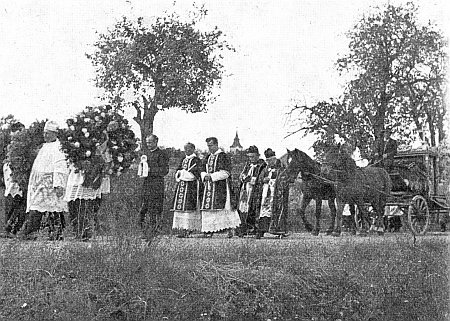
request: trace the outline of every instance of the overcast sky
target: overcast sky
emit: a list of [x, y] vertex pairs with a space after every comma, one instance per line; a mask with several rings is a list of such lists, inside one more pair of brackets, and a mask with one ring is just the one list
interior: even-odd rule
[[[196, 1], [197, 5], [204, 3], [209, 12], [204, 24], [205, 28], [217, 26], [225, 33], [227, 41], [236, 48], [236, 53], [228, 54], [224, 62], [226, 74], [221, 87], [215, 91], [219, 96], [216, 102], [208, 107], [208, 113], [189, 114], [176, 110], [157, 113], [154, 132], [160, 137], [160, 145], [180, 148], [189, 140], [202, 149], [206, 148], [205, 137], [218, 136], [220, 146], [229, 148], [237, 130], [243, 146], [257, 145], [261, 152], [269, 147], [275, 149], [279, 157], [288, 148], [298, 147], [307, 150], [312, 142], [298, 134], [284, 139], [289, 130], [285, 122], [285, 114], [292, 99], [299, 99], [310, 104], [342, 94], [343, 81], [334, 70], [334, 62], [346, 52], [348, 41], [344, 35], [363, 14], [371, 11], [374, 5], [383, 5], [388, 1], [350, 0], [289, 0], [239, 0], [227, 1], [208, 0]], [[104, 32], [123, 16], [134, 17], [143, 16], [149, 18], [162, 15], [166, 10], [184, 15], [193, 3], [185, 0], [177, 2], [162, 0], [69, 0], [0, 0], [0, 116], [11, 114], [27, 125], [37, 119], [54, 119], [61, 123], [87, 106], [99, 104], [98, 92], [92, 81], [95, 75], [85, 53], [92, 52], [92, 45], [97, 38], [96, 31]], [[448, 1], [434, 0], [414, 1], [419, 7], [420, 19], [425, 22], [429, 20], [435, 21], [448, 37], [450, 15]], [[133, 113], [130, 109], [126, 116], [131, 120]], [[392, 0], [392, 4], [406, 3]]]

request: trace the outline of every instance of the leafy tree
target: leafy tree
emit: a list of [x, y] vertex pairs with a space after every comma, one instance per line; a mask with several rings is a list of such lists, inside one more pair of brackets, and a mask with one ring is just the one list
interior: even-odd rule
[[372, 14], [363, 16], [347, 34], [349, 40], [349, 53], [336, 61], [341, 75], [351, 76], [339, 104], [327, 103], [320, 103], [314, 106], [295, 105], [292, 110], [302, 112], [307, 111], [309, 115], [302, 130], [320, 135], [316, 147], [331, 139], [337, 134], [351, 143], [356, 143], [367, 154], [373, 145], [379, 143], [383, 138], [382, 131], [389, 125], [402, 137], [403, 142], [409, 142], [412, 138], [411, 123], [418, 130], [426, 127], [431, 134], [433, 142], [435, 133], [438, 132], [439, 140], [444, 139], [444, 126], [445, 108], [443, 99], [446, 86], [445, 80], [447, 56], [445, 51], [447, 43], [441, 33], [430, 22], [425, 26], [419, 26], [416, 17], [417, 8], [411, 2], [403, 6], [388, 5]]
[[193, 113], [206, 111], [207, 104], [215, 100], [212, 90], [215, 86], [220, 86], [223, 73], [222, 51], [232, 49], [222, 38], [222, 32], [216, 27], [213, 31], [202, 32], [197, 27], [198, 22], [207, 15], [207, 11], [202, 7], [190, 17], [191, 21], [183, 22], [176, 13], [157, 19], [152, 25], [147, 26], [142, 18], [132, 21], [125, 17], [115, 25], [113, 29], [104, 34], [99, 34], [99, 39], [94, 45], [96, 49], [94, 54], [86, 54], [96, 69], [96, 85], [105, 91], [104, 98], [117, 108], [121, 109], [128, 104], [134, 107], [136, 112], [134, 119], [140, 126], [142, 143], [145, 149], [145, 137], [153, 132], [153, 125], [155, 116], [158, 112], [171, 108], [178, 108]]

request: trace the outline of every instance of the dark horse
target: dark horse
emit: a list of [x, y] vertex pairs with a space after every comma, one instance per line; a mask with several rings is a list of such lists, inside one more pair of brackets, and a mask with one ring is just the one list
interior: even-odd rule
[[[372, 167], [358, 168], [352, 158], [338, 145], [330, 148], [325, 157], [325, 160], [322, 165], [322, 175], [335, 183], [335, 187], [337, 204], [338, 209], [337, 214], [337, 223], [335, 227], [334, 233], [338, 234], [341, 232], [342, 210], [344, 204], [356, 204], [364, 219], [368, 217], [364, 203], [370, 203], [376, 213], [376, 219], [375, 226], [377, 231], [380, 235], [384, 233], [384, 224], [383, 219], [386, 202], [391, 190], [392, 184], [388, 172], [382, 168]], [[367, 231], [363, 225], [362, 232]], [[364, 226], [367, 219], [362, 220]]]
[[[333, 184], [330, 183], [320, 178], [321, 170], [321, 164], [312, 159], [305, 153], [295, 148], [293, 151], [288, 151], [286, 174], [292, 179], [295, 179], [301, 172], [301, 185], [300, 185], [303, 196], [298, 214], [299, 214], [307, 230], [312, 232], [313, 235], [318, 235], [320, 231], [320, 222], [322, 201], [327, 199], [331, 214], [332, 220], [328, 229], [327, 230], [327, 234], [331, 234], [333, 232], [335, 217], [336, 219], [336, 210], [335, 201], [336, 195]], [[314, 200], [316, 205], [315, 218], [316, 218], [314, 228], [310, 224], [307, 219], [305, 213], [306, 208], [311, 201]]]

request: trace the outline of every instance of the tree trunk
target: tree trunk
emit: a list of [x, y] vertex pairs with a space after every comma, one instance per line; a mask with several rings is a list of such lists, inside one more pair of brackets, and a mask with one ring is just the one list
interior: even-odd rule
[[444, 99], [442, 99], [442, 106], [441, 108], [437, 108], [438, 113], [437, 118], [438, 141], [439, 146], [443, 141], [444, 141], [446, 133], [445, 131], [444, 124], [445, 123], [444, 121], [447, 108], [446, 100]]
[[143, 100], [143, 106], [138, 102], [134, 102], [133, 105], [136, 110], [136, 116], [133, 118], [140, 127], [141, 137], [141, 150], [147, 151], [146, 137], [153, 133], [153, 125], [155, 116], [158, 111], [155, 101], [142, 96]]
[[140, 125], [141, 134], [142, 148], [143, 151], [147, 151], [146, 137], [151, 134], [153, 134], [153, 125], [155, 116], [158, 110], [158, 109], [150, 107], [150, 108], [144, 110], [143, 120]]
[[375, 117], [374, 127], [375, 143], [375, 152], [381, 153], [383, 151], [381, 150], [384, 145], [384, 135], [386, 115], [387, 103], [386, 94], [382, 92], [380, 100], [380, 103], [377, 109], [377, 113]]

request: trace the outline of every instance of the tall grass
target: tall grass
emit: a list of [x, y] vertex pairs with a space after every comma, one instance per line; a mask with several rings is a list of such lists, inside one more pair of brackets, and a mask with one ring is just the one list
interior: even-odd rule
[[306, 239], [256, 241], [252, 239], [227, 240], [223, 238], [180, 240], [168, 237], [150, 246], [144, 245], [136, 238], [126, 241], [81, 243], [25, 243], [13, 242], [3, 243], [1, 247], [0, 290], [0, 320], [270, 320], [446, 320], [450, 315], [448, 309], [448, 254], [446, 241], [435, 237], [424, 239], [414, 246], [409, 238], [403, 237], [360, 241], [349, 238], [315, 240]]
[[[388, 234], [383, 237], [360, 238], [345, 236], [340, 238], [322, 237], [313, 238], [302, 234], [285, 239], [229, 239], [219, 236], [209, 239], [179, 239], [170, 237], [172, 216], [170, 209], [174, 186], [172, 163], [171, 171], [166, 180], [166, 197], [164, 207], [164, 235], [155, 237], [150, 244], [142, 241], [137, 224], [140, 182], [133, 170], [112, 181], [112, 193], [104, 199], [100, 213], [101, 229], [96, 238], [88, 243], [68, 241], [62, 242], [22, 242], [14, 240], [0, 240], [0, 320], [257, 320], [449, 320], [448, 236], [431, 236], [418, 238], [416, 245], [408, 234]], [[291, 211], [295, 211], [299, 201], [298, 185], [294, 185], [291, 194]], [[295, 215], [290, 216], [292, 230], [301, 230], [302, 226]]]

